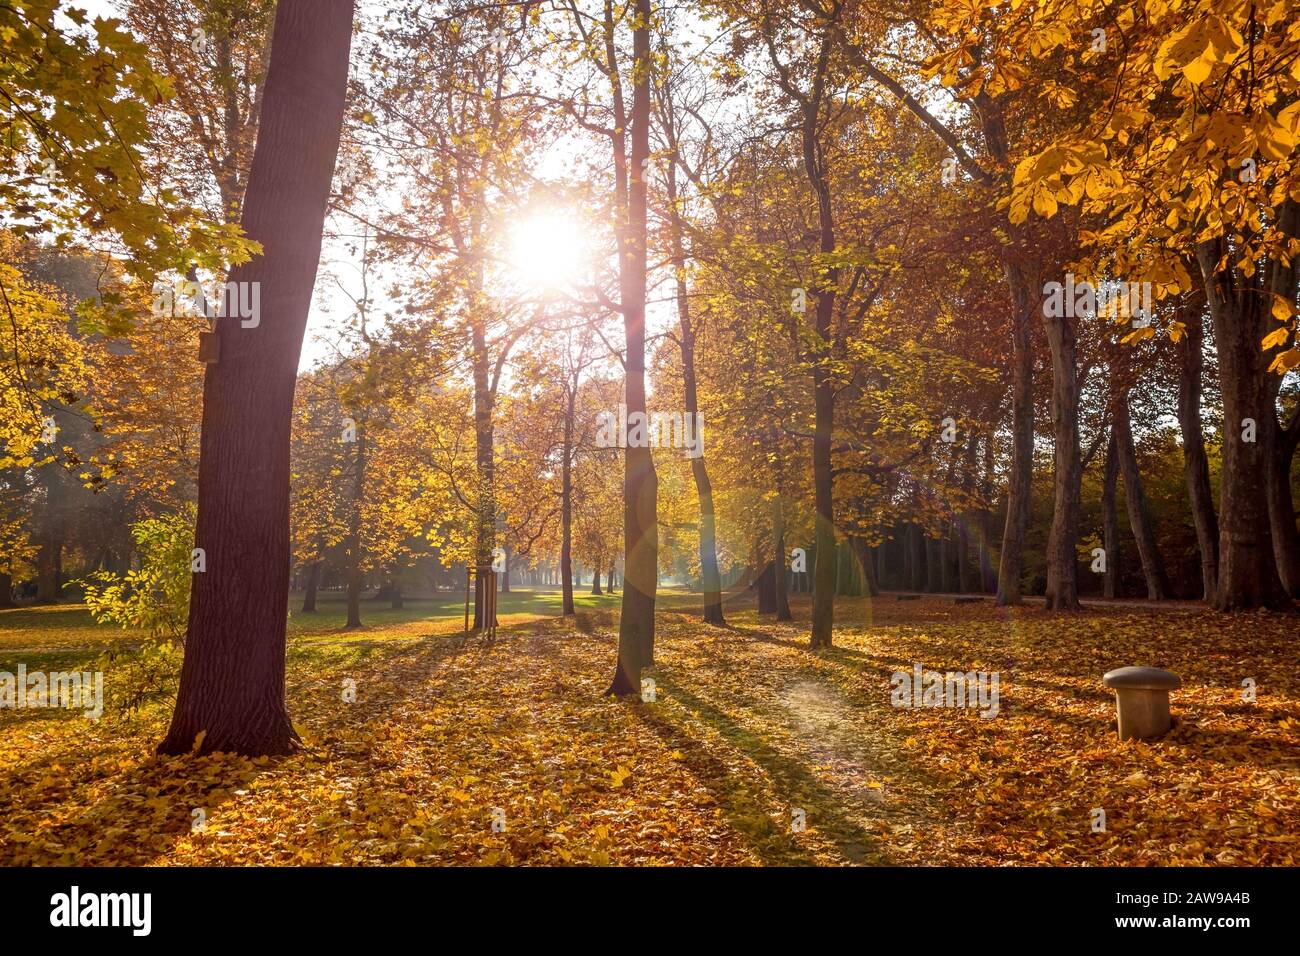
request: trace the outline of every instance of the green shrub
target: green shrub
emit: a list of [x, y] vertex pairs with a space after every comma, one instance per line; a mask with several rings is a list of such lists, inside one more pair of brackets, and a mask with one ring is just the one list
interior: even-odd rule
[[121, 576], [105, 571], [97, 572], [79, 582], [85, 588], [85, 601], [97, 622], [148, 631], [151, 639], [183, 646], [187, 625], [192, 572], [191, 568], [196, 510], [192, 503], [177, 513], [144, 520], [133, 525], [131, 530], [141, 565]]

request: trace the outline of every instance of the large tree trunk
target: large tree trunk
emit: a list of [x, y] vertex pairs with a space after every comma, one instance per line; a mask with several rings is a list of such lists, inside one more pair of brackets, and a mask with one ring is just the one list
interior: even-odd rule
[[1197, 258], [1205, 285], [1219, 360], [1220, 381], [1224, 412], [1220, 511], [1219, 572], [1215, 608], [1223, 611], [1263, 607], [1281, 610], [1290, 604], [1278, 575], [1265, 496], [1260, 494], [1260, 478], [1267, 474], [1276, 419], [1266, 369], [1266, 357], [1260, 345], [1271, 303], [1254, 289], [1241, 289], [1231, 271], [1217, 272], [1217, 265], [1225, 250], [1221, 240], [1209, 240], [1197, 245]]
[[1103, 585], [1103, 596], [1108, 599], [1119, 597], [1120, 543], [1116, 501], [1116, 491], [1120, 466], [1115, 434], [1112, 427], [1108, 439], [1101, 496], [1101, 506], [1103, 526], [1102, 543], [1105, 566]]
[[1143, 571], [1149, 600], [1162, 600], [1168, 597], [1169, 587], [1162, 559], [1159, 552], [1137, 461], [1131, 426], [1127, 387], [1121, 386], [1115, 396], [1112, 410], [1114, 426], [1112, 432], [1124, 482], [1128, 515]]
[[600, 583], [601, 573], [598, 563], [592, 570], [592, 575], [593, 579], [590, 594], [598, 596], [603, 594]]
[[0, 608], [12, 608], [16, 606], [13, 597], [12, 591], [13, 587], [12, 576], [8, 573], [0, 573]]
[[1210, 481], [1210, 474], [1201, 419], [1201, 400], [1203, 380], [1204, 297], [1198, 295], [1193, 297], [1186, 308], [1179, 310], [1186, 330], [1180, 345], [1180, 370], [1178, 404], [1178, 414], [1182, 438], [1184, 474], [1199, 550], [1202, 573], [1202, 599], [1207, 602], [1214, 602], [1217, 588], [1219, 530]]
[[[618, 231], [620, 290], [625, 336], [625, 394], [629, 419], [638, 413], [644, 418], [646, 411], [645, 370], [645, 316], [647, 269], [647, 182], [649, 160], [650, 78], [652, 67], [650, 44], [651, 0], [636, 0], [633, 27], [633, 91], [630, 160], [625, 154], [621, 129], [615, 135], [616, 178], [626, 184], [626, 216]], [[658, 572], [657, 480], [650, 447], [625, 445], [624, 498], [624, 582], [620, 615], [618, 662], [609, 693], [619, 695], [639, 693], [642, 668], [654, 664], [654, 618]]]
[[1080, 608], [1077, 590], [1077, 547], [1080, 506], [1080, 488], [1082, 460], [1079, 438], [1079, 396], [1075, 330], [1071, 320], [1065, 317], [1044, 317], [1053, 368], [1053, 387], [1051, 407], [1054, 426], [1054, 508], [1047, 549], [1047, 574], [1046, 601], [1048, 609], [1073, 610]]
[[255, 152], [247, 188], [242, 225], [247, 236], [261, 243], [263, 254], [231, 271], [230, 282], [259, 282], [263, 312], [258, 326], [246, 328], [229, 317], [218, 323], [220, 360], [207, 366], [205, 376], [196, 543], [206, 551], [206, 572], [194, 575], [185, 655], [172, 724], [158, 751], [168, 754], [223, 751], [252, 756], [289, 753], [299, 744], [285, 705], [285, 632], [288, 600], [290, 431], [297, 367], [320, 254], [321, 235], [343, 116], [353, 12], [352, 0], [280, 0]]
[[302, 613], [315, 613], [319, 583], [321, 575], [323, 562], [319, 560], [312, 562], [308, 569], [302, 608]]

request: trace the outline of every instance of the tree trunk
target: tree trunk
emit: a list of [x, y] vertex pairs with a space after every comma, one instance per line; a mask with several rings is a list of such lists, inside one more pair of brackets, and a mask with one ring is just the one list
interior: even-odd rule
[[360, 612], [360, 599], [363, 583], [361, 568], [361, 509], [365, 494], [365, 475], [367, 464], [367, 429], [364, 422], [357, 422], [355, 434], [356, 451], [354, 465], [353, 501], [349, 519], [349, 529], [345, 551], [346, 567], [347, 620], [345, 626], [348, 630], [362, 627]]
[[61, 559], [63, 544], [60, 531], [52, 528], [42, 536], [37, 557], [37, 586], [35, 604], [49, 604], [58, 602], [61, 591]]
[[1077, 590], [1077, 546], [1080, 506], [1080, 486], [1082, 465], [1078, 426], [1079, 416], [1079, 395], [1076, 353], [1075, 329], [1070, 319], [1065, 317], [1044, 317], [1053, 368], [1052, 412], [1054, 427], [1054, 508], [1047, 550], [1047, 573], [1046, 602], [1048, 609], [1073, 610], [1080, 608]]
[[874, 597], [879, 595], [879, 588], [875, 573], [872, 549], [864, 537], [854, 536], [851, 540], [852, 551], [857, 560], [862, 576], [863, 587], [862, 592], [865, 596]]
[[[835, 392], [828, 365], [830, 342], [829, 337], [833, 316], [838, 269], [828, 269], [817, 292], [816, 328], [818, 353], [813, 368], [814, 398], [814, 430], [812, 457], [814, 487], [816, 560], [814, 575], [810, 644], [812, 648], [830, 647], [832, 643], [836, 578], [836, 541], [834, 519], [832, 456], [832, 435], [834, 416]], [[820, 218], [820, 249], [825, 254], [832, 255], [835, 245], [829, 190], [810, 165], [810, 175], [818, 195]], [[805, 146], [805, 156], [809, 155], [810, 146]], [[806, 138], [816, 134], [805, 132]]]
[[[650, 75], [653, 68], [650, 45], [651, 0], [634, 0], [632, 93], [630, 158], [625, 154], [622, 129], [615, 130], [616, 179], [625, 185], [626, 215], [618, 232], [620, 292], [625, 334], [625, 393], [629, 418], [646, 413], [645, 366], [645, 327], [647, 264], [647, 178], [649, 165]], [[624, 578], [619, 629], [618, 663], [609, 693], [619, 695], [640, 693], [641, 669], [654, 664], [654, 636], [658, 562], [657, 479], [649, 445], [625, 442], [624, 499]]]
[[323, 561], [317, 560], [310, 565], [308, 569], [303, 603], [302, 608], [302, 613], [315, 613], [319, 582], [322, 570]]
[[607, 576], [607, 584], [606, 589], [607, 593], [611, 594], [615, 593], [615, 569], [613, 564], [611, 564], [608, 569]]
[[958, 586], [962, 593], [974, 593], [980, 591], [981, 587], [978, 568], [972, 558], [972, 537], [970, 533], [971, 520], [973, 515], [970, 511], [957, 523]]
[[255, 152], [248, 182], [242, 224], [245, 234], [262, 244], [263, 254], [232, 270], [230, 282], [259, 282], [265, 314], [253, 328], [227, 318], [219, 323], [220, 361], [206, 366], [200, 463], [197, 545], [206, 551], [206, 572], [194, 575], [185, 655], [171, 727], [158, 751], [165, 754], [224, 751], [249, 756], [290, 753], [299, 744], [285, 705], [285, 638], [290, 564], [289, 515], [290, 433], [297, 368], [320, 253], [321, 235], [343, 116], [353, 12], [352, 0], [280, 0]]
[[958, 538], [957, 522], [950, 511], [945, 534], [940, 543], [941, 565], [941, 590], [946, 593], [950, 593], [961, 590], [960, 583], [960, 549], [957, 544]]
[[975, 517], [975, 512], [970, 506], [977, 476], [976, 442], [972, 439], [967, 441], [965, 459], [966, 466], [962, 481], [963, 489], [966, 494], [964, 511], [954, 514], [955, 547], [957, 558], [957, 574], [959, 590], [964, 593], [977, 592], [980, 588], [976, 576], [977, 572], [972, 557], [972, 537], [971, 530]]
[[563, 455], [561, 465], [561, 526], [562, 533], [560, 563], [562, 594], [562, 616], [574, 615], [572, 543], [572, 496], [573, 492], [572, 473], [572, 460], [574, 415], [576, 399], [576, 384], [571, 383], [567, 389], [566, 415], [564, 424]]
[[1260, 496], [1260, 477], [1267, 474], [1276, 419], [1266, 369], [1266, 357], [1260, 345], [1271, 303], [1253, 289], [1240, 289], [1232, 271], [1215, 271], [1225, 251], [1222, 240], [1209, 240], [1197, 245], [1197, 258], [1205, 285], [1219, 360], [1220, 382], [1224, 411], [1220, 510], [1219, 571], [1215, 607], [1222, 611], [1257, 608], [1285, 609], [1290, 603], [1278, 575], [1265, 494]]
[[1162, 559], [1159, 553], [1139, 470], [1131, 427], [1127, 387], [1121, 387], [1115, 397], [1112, 410], [1114, 425], [1112, 430], [1125, 487], [1127, 509], [1147, 588], [1148, 600], [1162, 600], [1168, 597], [1169, 587]]
[[939, 541], [926, 535], [924, 540], [925, 554], [925, 590], [929, 593], [938, 593], [942, 591], [942, 579]]
[[670, 161], [667, 173], [668, 199], [667, 206], [675, 274], [677, 310], [681, 334], [680, 343], [683, 371], [685, 419], [692, 423], [697, 447], [691, 459], [691, 467], [700, 509], [699, 554], [704, 623], [725, 625], [721, 596], [721, 588], [716, 546], [716, 522], [711, 483], [704, 455], [703, 423], [699, 416], [695, 353], [696, 334], [691, 313], [689, 294], [685, 278], [686, 256], [683, 236], [684, 230], [679, 208], [676, 184], [677, 163]]
[[1103, 581], [1103, 596], [1108, 599], [1114, 599], [1119, 596], [1120, 542], [1116, 502], [1116, 490], [1120, 466], [1115, 433], [1112, 426], [1108, 439], [1101, 497], [1101, 506], [1103, 526], [1103, 550], [1105, 565]]
[[787, 568], [784, 504], [779, 494], [773, 498], [772, 511], [773, 533], [773, 577], [776, 621], [789, 621], [793, 620], [789, 604], [789, 576]]
[[1203, 383], [1203, 319], [1204, 299], [1200, 295], [1193, 297], [1188, 307], [1180, 310], [1185, 332], [1180, 345], [1180, 370], [1178, 404], [1178, 414], [1182, 438], [1184, 474], [1198, 545], [1202, 574], [1202, 600], [1213, 603], [1217, 589], [1218, 551], [1219, 528], [1215, 512], [1201, 418], [1201, 399]]
[[981, 590], [987, 593], [996, 593], [998, 588], [997, 579], [993, 566], [991, 550], [996, 524], [992, 490], [995, 472], [994, 455], [994, 448], [992, 436], [986, 436], [984, 442], [984, 467], [983, 486], [984, 496], [987, 506], [981, 512], [980, 521], [979, 563], [981, 586]]
[[1278, 573], [1283, 586], [1291, 597], [1300, 599], [1300, 535], [1297, 531], [1296, 512], [1292, 490], [1291, 473], [1298, 440], [1300, 436], [1300, 408], [1293, 408], [1288, 423], [1276, 429], [1269, 464], [1267, 491], [1270, 524]]
[[16, 606], [14, 601], [12, 592], [13, 588], [12, 576], [8, 573], [0, 573], [0, 608], [12, 608]]
[[593, 579], [590, 593], [593, 595], [602, 595], [602, 591], [600, 583], [601, 573], [598, 563], [592, 570], [592, 575]]
[[1004, 269], [1012, 301], [1013, 384], [1012, 389], [1012, 457], [1008, 482], [1006, 513], [997, 581], [997, 605], [1014, 605], [1022, 603], [1022, 582], [1025, 538], [1030, 518], [1033, 462], [1033, 372], [1032, 323], [1037, 301], [1028, 270], [1009, 250], [1005, 255]]
[[475, 561], [478, 569], [475, 580], [473, 627], [477, 630], [485, 626], [483, 616], [486, 600], [484, 590], [489, 579], [485, 572], [493, 566], [496, 531], [496, 509], [494, 459], [494, 398], [489, 378], [489, 360], [485, 322], [477, 317], [472, 326], [476, 474], [477, 478], [476, 503]]
[[920, 527], [914, 523], [910, 523], [907, 527], [907, 551], [908, 563], [906, 589], [914, 591], [924, 590], [924, 582], [926, 578], [925, 546]]
[[[832, 377], [833, 345], [831, 336], [840, 271], [837, 265], [827, 265], [814, 276], [816, 305], [813, 332], [806, 356], [812, 364], [814, 423], [812, 446], [816, 562], [814, 572], [810, 644], [813, 649], [832, 646], [836, 579], [836, 545], [832, 448], [836, 388]], [[817, 204], [819, 251], [829, 260], [837, 249], [828, 163], [819, 138], [822, 132], [822, 106], [826, 88], [820, 70], [806, 95], [800, 98], [801, 155], [804, 172]], [[821, 62], [825, 63], [839, 29], [840, 6], [832, 6], [821, 40]]]

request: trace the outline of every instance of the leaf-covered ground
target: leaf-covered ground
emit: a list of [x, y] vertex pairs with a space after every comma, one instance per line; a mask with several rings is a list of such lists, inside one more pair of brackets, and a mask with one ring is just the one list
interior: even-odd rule
[[[497, 643], [460, 642], [453, 601], [370, 614], [376, 624], [356, 633], [341, 631], [338, 604], [291, 623], [289, 707], [309, 747], [291, 759], [157, 758], [151, 750], [165, 729], [172, 687], [152, 697], [135, 717], [107, 716], [97, 723], [61, 710], [0, 711], [0, 864], [979, 864], [1296, 864], [1300, 831], [1300, 679], [1296, 672], [1296, 618], [1265, 614], [1223, 617], [1202, 611], [1107, 608], [1059, 618], [1032, 607], [1012, 612], [938, 598], [841, 600], [834, 650], [810, 653], [803, 622], [777, 626], [743, 602], [730, 608], [728, 629], [701, 626], [683, 594], [662, 601], [653, 704], [603, 698], [613, 667], [617, 598], [588, 599], [576, 622], [550, 618], [554, 595], [523, 593], [506, 599]], [[105, 644], [133, 640], [93, 626], [81, 608], [0, 611], [0, 670], [89, 667]], [[1132, 662], [1170, 668], [1185, 681], [1174, 697], [1175, 729], [1156, 744], [1116, 741], [1113, 700], [1099, 680], [1103, 671]], [[1000, 714], [989, 720], [970, 710], [894, 708], [889, 675], [919, 663], [928, 669], [999, 672]], [[110, 709], [127, 665], [108, 665]], [[1241, 699], [1246, 677], [1258, 687], [1255, 703]], [[1106, 832], [1092, 832], [1097, 808], [1106, 811]], [[348, 678], [356, 681], [356, 701], [342, 700]], [[800, 810], [807, 829], [791, 827]]]

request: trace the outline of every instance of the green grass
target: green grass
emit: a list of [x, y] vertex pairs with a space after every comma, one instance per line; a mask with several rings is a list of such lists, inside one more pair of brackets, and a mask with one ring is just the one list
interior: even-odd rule
[[0, 610], [0, 670], [13, 671], [21, 660], [30, 669], [65, 669], [92, 661], [104, 650], [113, 645], [138, 643], [144, 637], [144, 633], [97, 624], [84, 604], [62, 604]]
[[[288, 631], [291, 648], [298, 643], [346, 643], [379, 639], [414, 639], [432, 634], [459, 634], [464, 621], [464, 595], [446, 593], [431, 597], [406, 598], [404, 608], [392, 609], [387, 600], [363, 599], [361, 605], [362, 629], [346, 630], [346, 600], [342, 592], [326, 591], [318, 595], [316, 612], [302, 613], [302, 593], [290, 594]], [[21, 659], [31, 667], [61, 665], [90, 660], [112, 645], [137, 643], [146, 638], [144, 632], [97, 624], [84, 604], [60, 604], [0, 610], [0, 669], [11, 668]], [[562, 593], [558, 588], [522, 588], [498, 596], [498, 620], [503, 627], [561, 615]], [[589, 585], [575, 589], [574, 600], [577, 613], [616, 612], [622, 600], [621, 590], [613, 594], [591, 595]], [[698, 595], [681, 588], [660, 588], [660, 605], [669, 608], [698, 601]]]
[[[394, 625], [425, 621], [439, 622], [442, 631], [448, 623], [463, 629], [465, 606], [464, 592], [455, 594], [445, 593], [432, 597], [406, 598], [402, 609], [392, 609], [387, 600], [362, 599], [361, 618], [364, 627], [388, 628]], [[290, 596], [290, 631], [318, 632], [323, 629], [343, 628], [346, 622], [346, 599], [341, 591], [329, 591], [318, 594], [316, 612], [306, 613], [301, 612], [302, 596], [299, 592]], [[535, 617], [559, 616], [562, 604], [561, 590], [556, 589], [522, 589], [498, 596], [498, 619], [523, 615]], [[592, 596], [586, 588], [574, 591], [575, 609], [590, 611], [616, 608], [621, 600], [621, 594]]]

